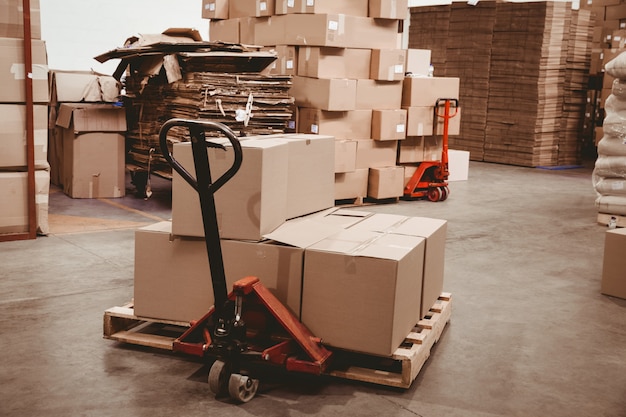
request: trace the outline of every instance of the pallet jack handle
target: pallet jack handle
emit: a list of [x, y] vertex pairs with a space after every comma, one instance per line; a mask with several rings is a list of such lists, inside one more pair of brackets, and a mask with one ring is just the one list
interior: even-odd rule
[[[457, 115], [459, 108], [459, 100], [452, 98], [440, 98], [436, 100], [434, 111], [435, 111], [435, 126], [437, 126], [437, 118], [443, 118], [443, 137], [442, 152], [441, 165], [440, 169], [447, 180], [448, 172], [448, 163], [449, 165], [448, 153], [449, 141], [448, 143], [449, 129], [449, 120]], [[443, 114], [440, 113], [440, 109], [442, 106], [444, 110]], [[451, 113], [451, 109], [455, 109], [453, 113]]]
[[[200, 203], [214, 296], [216, 317], [227, 321], [232, 314], [228, 307], [228, 295], [214, 196], [215, 192], [234, 176], [241, 166], [243, 157], [240, 143], [237, 137], [229, 127], [221, 123], [209, 121], [180, 119], [174, 118], [165, 122], [160, 129], [159, 138], [161, 151], [164, 157], [176, 172], [191, 186], [198, 192]], [[217, 180], [212, 181], [207, 151], [209, 147], [227, 150], [223, 145], [213, 142], [207, 142], [205, 134], [208, 131], [216, 131], [224, 135], [229, 141], [234, 151], [234, 160], [230, 168], [223, 173]], [[167, 144], [167, 133], [174, 127], [183, 127], [189, 130], [196, 175], [195, 178], [172, 156]]]

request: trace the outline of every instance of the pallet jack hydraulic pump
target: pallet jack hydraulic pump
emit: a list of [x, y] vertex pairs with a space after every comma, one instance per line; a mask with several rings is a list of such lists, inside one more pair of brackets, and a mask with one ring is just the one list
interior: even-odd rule
[[[214, 194], [234, 176], [242, 165], [243, 155], [241, 144], [230, 128], [218, 122], [196, 120], [170, 119], [161, 128], [159, 138], [162, 154], [175, 171], [196, 190], [199, 196], [215, 305], [200, 319], [192, 323], [189, 329], [173, 342], [173, 350], [207, 359], [207, 363], [213, 360], [208, 376], [209, 388], [216, 395], [227, 395], [239, 402], [247, 402], [255, 396], [259, 382], [249, 371], [256, 363], [282, 367], [288, 371], [320, 375], [328, 368], [332, 355], [321, 343], [262, 283], [258, 277], [244, 277], [235, 283], [231, 292], [227, 290]], [[167, 142], [167, 134], [173, 127], [189, 129], [195, 170], [195, 177], [174, 159]], [[212, 181], [207, 148], [215, 148], [234, 153], [233, 164], [220, 177]], [[231, 144], [227, 147], [216, 141], [207, 140], [207, 131], [224, 136]]]

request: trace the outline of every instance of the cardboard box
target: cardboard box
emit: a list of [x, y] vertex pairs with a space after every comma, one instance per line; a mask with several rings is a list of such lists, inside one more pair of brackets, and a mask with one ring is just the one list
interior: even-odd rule
[[49, 88], [50, 92], [50, 103], [54, 105], [63, 102], [108, 102], [113, 103], [118, 101], [120, 97], [121, 85], [114, 77], [90, 71], [72, 71], [50, 70], [50, 84]]
[[449, 173], [448, 182], [460, 181], [468, 180], [469, 172], [469, 168], [470, 152], [466, 151], [448, 149], [449, 169]]
[[406, 138], [407, 111], [403, 109], [397, 109], [393, 110], [373, 110], [372, 115], [372, 131], [371, 138], [375, 140], [401, 140]]
[[240, 43], [240, 19], [229, 19], [225, 20], [211, 20], [209, 23], [209, 40], [215, 42], [220, 41], [225, 42], [236, 43]]
[[[432, 106], [410, 107], [403, 107], [407, 112], [407, 136], [414, 136], [433, 135], [434, 111], [434, 105]], [[448, 136], [460, 135], [461, 113], [460, 106], [456, 111], [456, 115], [450, 118], [448, 122]], [[443, 131], [444, 119], [441, 117], [437, 117], [437, 135], [442, 135]], [[438, 111], [438, 115], [443, 115], [445, 111], [442, 105]], [[454, 114], [455, 110], [451, 108], [450, 113]]]
[[[221, 238], [257, 241], [261, 240], [264, 234], [272, 231], [287, 219], [288, 179], [288, 144], [284, 141], [267, 139], [263, 140], [248, 139], [241, 141], [244, 162], [236, 175], [214, 194]], [[175, 235], [202, 237], [204, 233], [198, 194], [193, 188], [175, 172], [172, 181], [172, 230]], [[231, 146], [227, 146], [226, 151], [213, 148], [208, 149], [210, 172], [214, 181], [232, 165], [234, 154]], [[190, 142], [174, 144], [173, 153], [176, 160], [195, 177], [195, 171]]]
[[406, 187], [408, 183], [412, 178], [414, 174], [417, 170], [419, 166], [419, 164], [402, 164], [402, 165], [404, 169], [404, 179], [403, 186]]
[[275, 0], [275, 15], [281, 15], [295, 13], [300, 13], [302, 10], [302, 2], [299, 0]]
[[617, 229], [607, 230], [605, 236], [605, 240], [601, 286], [601, 293], [603, 294], [626, 299], [626, 274], [623, 272], [626, 271], [626, 234], [626, 229], [619, 228]]
[[284, 43], [292, 45], [309, 46], [329, 46], [345, 48], [380, 49], [391, 48], [398, 48], [398, 24], [395, 20], [378, 19], [342, 14], [291, 14], [280, 17], [285, 17], [285, 39]]
[[402, 103], [402, 107], [412, 107], [429, 106], [434, 107], [437, 99], [444, 98], [453, 98], [458, 99], [459, 95], [459, 78], [451, 77], [406, 77], [403, 82]]
[[368, 49], [338, 48], [330, 47], [307, 47], [299, 47], [298, 64], [298, 75], [307, 77], [318, 78], [349, 78], [354, 79], [369, 78], [370, 72], [370, 66], [372, 51]]
[[[3, 0], [0, 4], [0, 38], [24, 38], [23, 0]], [[30, 13], [31, 39], [41, 39], [41, 23], [40, 0], [30, 0]]]
[[400, 109], [402, 100], [402, 81], [379, 81], [367, 79], [358, 79], [356, 89], [356, 109]]
[[324, 134], [333, 136], [338, 139], [370, 138], [372, 131], [372, 110], [326, 111], [325, 110], [301, 107], [298, 113], [298, 129], [300, 133]]
[[407, 73], [419, 76], [428, 76], [430, 71], [431, 59], [431, 50], [425, 49], [408, 49], [405, 69]]
[[374, 49], [371, 54], [370, 69], [370, 74], [368, 78], [375, 80], [386, 81], [402, 81], [405, 76], [406, 50], [402, 49]]
[[263, 48], [264, 50], [273, 51], [277, 54], [277, 60], [272, 63], [266, 70], [267, 73], [271, 75], [296, 75], [297, 72], [298, 58], [296, 46], [278, 45], [276, 46]]
[[275, 8], [274, 0], [235, 0], [229, 2], [229, 9], [228, 14], [229, 18], [254, 17], [270, 16], [274, 14]]
[[335, 174], [335, 199], [340, 200], [366, 197], [367, 192], [369, 168], [356, 168], [354, 171]]
[[[0, 38], [0, 86], [0, 103], [21, 103], [26, 102], [25, 95], [25, 87], [24, 82], [26, 75], [24, 60], [23, 39]], [[32, 69], [33, 101], [40, 104], [47, 104], [49, 100], [48, 87], [48, 72], [46, 47], [44, 41], [36, 40], [32, 40], [32, 59], [33, 65]]]
[[203, 19], [215, 19], [213, 20], [228, 19], [229, 17], [229, 0], [203, 0], [202, 3], [202, 15], [201, 15]]
[[[0, 171], [0, 188], [3, 193], [3, 197], [0, 201], [0, 234], [11, 233], [21, 233], [28, 232], [29, 228], [28, 209], [28, 176], [27, 172], [4, 172]], [[37, 170], [35, 173], [35, 205], [37, 228], [37, 233], [41, 235], [47, 235], [49, 232], [48, 213], [50, 176], [48, 170]]]
[[375, 18], [394, 19], [399, 19], [404, 20], [409, 16], [408, 9], [409, 11], [408, 0], [369, 0], [369, 17]]
[[604, 19], [608, 21], [613, 20], [620, 20], [626, 18], [626, 4], [620, 4], [618, 5], [611, 5], [606, 7], [605, 11], [605, 15]]
[[344, 0], [340, 1], [332, 0], [300, 0], [300, 4], [302, 5], [302, 13], [313, 14], [344, 14], [354, 16], [368, 17], [368, 0]]
[[425, 136], [423, 141], [424, 151], [424, 161], [440, 161], [442, 157], [443, 147], [443, 141], [441, 137], [435, 136]]
[[64, 192], [72, 198], [116, 198], [125, 196], [125, 148], [126, 114], [124, 108], [106, 104], [67, 104], [60, 105], [56, 124], [63, 128], [63, 174], [62, 179]]
[[419, 237], [362, 231], [347, 229], [306, 248], [305, 253], [302, 307], [302, 322], [326, 344], [338, 348], [384, 356], [391, 355], [400, 345], [417, 322], [422, 281], [421, 272], [423, 268], [425, 240]]
[[[175, 236], [171, 234], [172, 222], [161, 222], [137, 230], [135, 234], [134, 305], [135, 315], [142, 317], [187, 322], [201, 318], [214, 303], [211, 275], [205, 241], [200, 238]], [[230, 292], [234, 282], [246, 276], [257, 276], [266, 287], [287, 307], [299, 318], [300, 306], [303, 253], [302, 249], [268, 242], [258, 243], [228, 240], [222, 240], [221, 243], [227, 287]]]
[[397, 163], [415, 163], [424, 161], [424, 136], [407, 136], [405, 139], [398, 142], [398, 148]]
[[269, 17], [257, 18], [254, 23], [255, 25], [254, 30], [255, 44], [260, 45], [287, 45], [285, 30], [285, 16], [271, 16]]
[[357, 140], [358, 144], [357, 151], [357, 158], [356, 167], [359, 168], [386, 167], [396, 165], [397, 148], [398, 144], [404, 141], [380, 141], [369, 139], [365, 139], [363, 140]]
[[317, 108], [324, 110], [336, 111], [355, 110], [357, 97], [357, 81], [348, 79], [320, 79], [298, 76], [294, 76], [292, 82], [291, 95], [294, 96], [296, 104], [301, 107]]
[[377, 199], [397, 198], [403, 196], [404, 186], [404, 168], [400, 166], [394, 166], [390, 167], [369, 168], [368, 191], [367, 196]]
[[357, 141], [353, 140], [335, 140], [335, 173], [355, 172], [356, 165]]
[[445, 263], [445, 248], [447, 228], [447, 221], [443, 220], [424, 217], [409, 217], [386, 214], [374, 214], [355, 225], [350, 229], [371, 231], [389, 234], [396, 234], [424, 238], [426, 242], [424, 253], [423, 276], [419, 314], [414, 317], [418, 320], [423, 318], [441, 294], [443, 290], [443, 286]]
[[[26, 106], [22, 104], [0, 104], [0, 138], [0, 169], [24, 169], [28, 165], [26, 147], [27, 143], [26, 122]], [[48, 169], [47, 157], [48, 139], [48, 107], [44, 105], [34, 105], [34, 155], [35, 169]]]

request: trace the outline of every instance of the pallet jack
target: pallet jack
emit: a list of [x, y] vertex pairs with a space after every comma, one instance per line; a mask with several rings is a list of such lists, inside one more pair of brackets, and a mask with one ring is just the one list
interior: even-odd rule
[[[209, 388], [217, 396], [230, 395], [236, 402], [249, 402], [257, 392], [259, 381], [249, 373], [254, 364], [265, 364], [279, 366], [289, 371], [320, 375], [328, 368], [332, 355], [321, 343], [260, 281], [258, 277], [245, 277], [234, 283], [232, 292], [227, 292], [225, 275], [215, 203], [214, 194], [236, 174], [242, 164], [243, 156], [241, 145], [232, 130], [222, 123], [198, 120], [170, 119], [160, 128], [159, 139], [162, 154], [175, 171], [198, 192], [199, 196], [215, 305], [200, 319], [192, 323], [189, 329], [173, 342], [173, 351], [214, 360], [208, 375]], [[190, 134], [195, 170], [195, 178], [175, 160], [167, 145], [167, 133], [174, 126], [187, 128]], [[212, 182], [207, 149], [216, 148], [226, 151], [226, 147], [216, 142], [208, 141], [205, 134], [210, 131], [227, 137], [234, 152], [233, 165], [214, 181]]]
[[[448, 186], [448, 179], [449, 175], [448, 166], [448, 144], [449, 120], [453, 117], [457, 115], [459, 107], [458, 99], [441, 98], [436, 101], [434, 108], [434, 114], [433, 131], [437, 129], [439, 118], [443, 119], [443, 142], [441, 160], [437, 161], [423, 161], [419, 165], [404, 189], [403, 196], [404, 199], [418, 199], [426, 197], [431, 201], [435, 202], [446, 200], [450, 193]], [[443, 107], [443, 113], [439, 110]], [[452, 114], [451, 109], [455, 109]]]

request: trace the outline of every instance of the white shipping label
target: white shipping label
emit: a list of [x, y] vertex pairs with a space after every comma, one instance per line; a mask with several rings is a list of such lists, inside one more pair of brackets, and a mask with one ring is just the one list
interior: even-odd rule
[[209, 11], [214, 12], [216, 9], [216, 5], [215, 3], [211, 3], [208, 5]]
[[338, 22], [333, 20], [330, 20], [328, 24], [328, 29], [333, 31], [337, 31], [339, 26]]
[[262, 11], [266, 11], [267, 9], [267, 3], [265, 2], [261, 2], [259, 5], [260, 10]]
[[624, 188], [624, 181], [615, 181], [617, 182], [613, 182], [611, 185], [612, 190], [623, 190]]
[[396, 132], [399, 133], [404, 133], [405, 131], [405, 124], [399, 124], [397, 125], [396, 126]]
[[287, 7], [292, 8], [295, 6], [295, 0], [288, 0], [287, 3]]
[[311, 132], [315, 134], [318, 134], [319, 130], [319, 128], [317, 124], [312, 124], [311, 127]]
[[418, 125], [418, 129], [417, 136], [423, 136], [424, 134], [424, 128], [423, 123], [419, 123]]
[[293, 60], [287, 60], [286, 63], [286, 68], [288, 69], [292, 69], [294, 68], [294, 64]]
[[394, 71], [396, 74], [400, 74], [404, 73], [404, 66], [401, 64], [397, 64], [399, 65], [395, 65]]
[[307, 0], [306, 3], [307, 7], [311, 7], [314, 6], [315, 2], [315, 0]]

